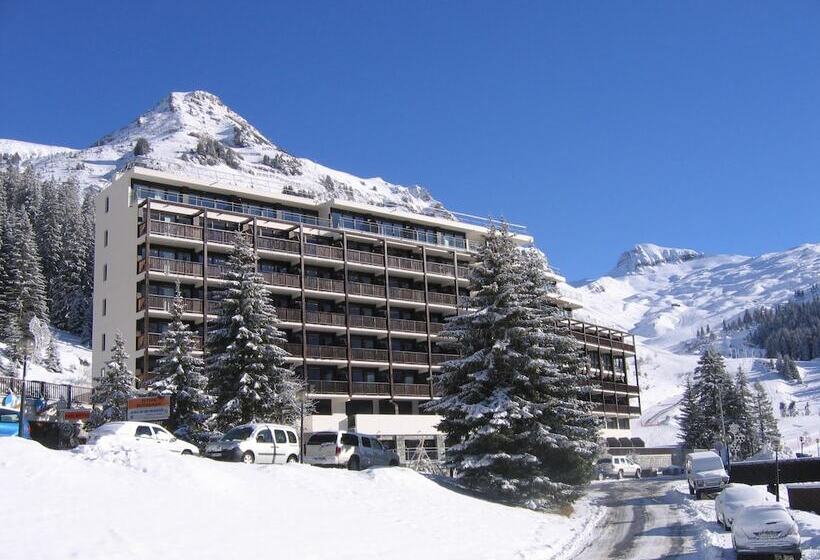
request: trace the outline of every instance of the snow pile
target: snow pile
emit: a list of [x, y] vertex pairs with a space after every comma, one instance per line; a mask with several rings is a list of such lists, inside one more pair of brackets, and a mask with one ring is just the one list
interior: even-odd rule
[[6, 503], [20, 505], [20, 514], [5, 516], [4, 531], [15, 538], [4, 541], [3, 554], [12, 557], [146, 558], [151, 557], [213, 559], [227, 556], [257, 556], [260, 550], [275, 549], [275, 557], [308, 559], [355, 558], [542, 559], [565, 554], [588, 537], [601, 512], [582, 500], [577, 517], [569, 518], [492, 504], [445, 488], [411, 470], [396, 468], [356, 472], [322, 469], [300, 465], [277, 466], [224, 463], [104, 442], [96, 448], [85, 447], [73, 452], [54, 452], [29, 441], [7, 438], [0, 440], [0, 472]]
[[610, 272], [610, 276], [621, 276], [636, 272], [645, 267], [655, 266], [661, 264], [671, 264], [685, 262], [703, 256], [703, 253], [690, 249], [670, 248], [648, 243], [642, 243], [635, 246], [621, 255], [615, 268]]

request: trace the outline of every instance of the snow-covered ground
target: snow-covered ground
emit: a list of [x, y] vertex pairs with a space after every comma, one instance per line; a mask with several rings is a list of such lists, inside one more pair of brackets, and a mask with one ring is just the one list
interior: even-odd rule
[[[60, 372], [55, 373], [46, 369], [42, 364], [45, 357], [42, 350], [35, 360], [29, 362], [27, 370], [27, 378], [31, 380], [86, 386], [91, 386], [91, 350], [81, 342], [80, 338], [65, 332], [52, 329], [51, 331], [62, 368]], [[12, 364], [5, 355], [6, 345], [0, 342], [0, 369], [8, 371], [12, 368]], [[20, 365], [18, 365], [14, 376], [21, 377]]]
[[383, 558], [402, 559], [435, 558], [481, 560], [564, 558], [589, 537], [602, 509], [582, 499], [571, 518], [498, 505], [456, 492], [406, 468], [387, 468], [356, 472], [322, 469], [301, 465], [271, 466], [222, 463], [196, 457], [183, 457], [151, 449], [136, 450], [109, 443], [68, 452], [47, 450], [34, 442], [4, 437], [0, 441], [0, 478], [4, 503], [16, 512], [2, 520], [4, 538], [0, 553], [3, 558], [166, 559], [262, 556], [307, 559]]

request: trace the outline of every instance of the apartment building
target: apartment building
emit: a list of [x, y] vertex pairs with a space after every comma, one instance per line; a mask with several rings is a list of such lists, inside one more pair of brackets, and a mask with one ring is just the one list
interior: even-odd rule
[[[306, 420], [306, 432], [342, 428], [375, 434], [405, 449], [427, 446], [431, 455], [441, 451], [441, 439], [436, 432], [437, 417], [423, 413], [418, 405], [435, 397], [430, 379], [441, 363], [453, 357], [438, 341], [446, 318], [461, 311], [468, 292], [468, 268], [488, 226], [478, 219], [432, 217], [345, 201], [323, 202], [270, 189], [259, 183], [243, 185], [216, 174], [191, 176], [172, 174], [136, 165], [120, 173], [97, 197], [94, 306], [93, 369], [97, 376], [109, 358], [116, 330], [123, 334], [132, 369], [141, 383], [149, 379], [161, 353], [160, 340], [169, 323], [171, 305], [177, 281], [185, 298], [185, 319], [199, 335], [197, 349], [201, 352], [223, 283], [225, 263], [236, 235], [250, 239], [258, 256], [258, 265], [277, 310], [294, 366], [306, 377], [317, 412]], [[589, 397], [595, 404], [595, 413], [605, 418], [606, 436], [628, 436], [630, 419], [640, 414], [640, 401], [634, 340], [631, 335], [571, 318], [579, 303], [556, 294], [555, 305], [563, 310], [572, 333], [584, 345], [589, 358]], [[524, 245], [534, 241], [523, 228], [515, 228], [515, 240]], [[553, 273], [555, 283], [564, 280]]]

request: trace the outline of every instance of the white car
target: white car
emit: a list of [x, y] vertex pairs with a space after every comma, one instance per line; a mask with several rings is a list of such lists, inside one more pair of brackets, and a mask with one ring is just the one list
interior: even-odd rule
[[89, 436], [87, 444], [95, 445], [103, 438], [112, 438], [136, 442], [161, 448], [184, 455], [200, 455], [197, 447], [187, 442], [180, 440], [163, 427], [152, 423], [129, 421], [119, 421], [106, 423], [93, 430]]
[[308, 439], [305, 448], [304, 463], [320, 466], [343, 467], [353, 471], [374, 466], [399, 466], [399, 457], [394, 451], [386, 449], [376, 437], [357, 433], [336, 431], [314, 433]]
[[727, 529], [731, 529], [734, 519], [744, 507], [765, 504], [767, 503], [765, 494], [760, 490], [749, 485], [733, 483], [725, 487], [715, 499], [715, 509], [717, 522]]
[[751, 555], [773, 555], [780, 560], [799, 560], [801, 556], [800, 544], [801, 540], [797, 524], [782, 504], [775, 503], [764, 505], [750, 506], [741, 510], [735, 518], [732, 527], [732, 539], [735, 551], [738, 559]]
[[633, 477], [637, 479], [641, 478], [642, 473], [640, 465], [628, 457], [618, 456], [612, 457], [603, 457], [599, 459], [596, 465], [597, 476], [598, 480], [603, 480], [607, 478], [616, 478], [621, 479], [627, 476]]
[[204, 455], [213, 459], [231, 461], [240, 461], [247, 464], [258, 463], [276, 464], [293, 463], [298, 462], [300, 453], [298, 438], [293, 428], [277, 424], [257, 423], [237, 426], [229, 430], [221, 439], [207, 444]]
[[700, 499], [702, 495], [719, 492], [729, 483], [729, 476], [726, 471], [722, 460], [719, 455], [711, 451], [688, 453], [685, 467], [690, 495], [695, 495], [696, 499]]

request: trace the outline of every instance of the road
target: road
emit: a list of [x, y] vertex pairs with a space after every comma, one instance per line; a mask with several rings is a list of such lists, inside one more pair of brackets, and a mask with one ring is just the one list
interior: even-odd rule
[[676, 491], [674, 487], [680, 483], [675, 479], [661, 478], [656, 479], [610, 481], [595, 483], [594, 500], [608, 507], [608, 513], [596, 529], [596, 537], [576, 556], [582, 560], [613, 559], [637, 560], [678, 559], [693, 560], [700, 557], [696, 528], [684, 509], [683, 503], [688, 497]]

